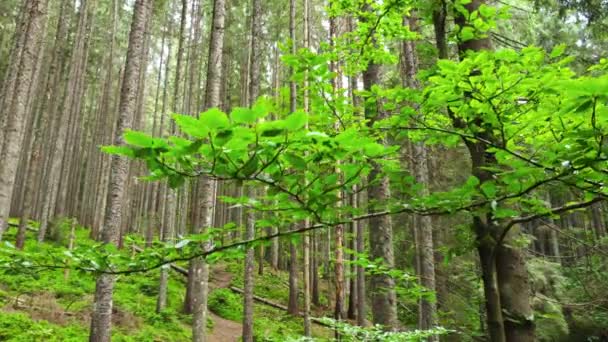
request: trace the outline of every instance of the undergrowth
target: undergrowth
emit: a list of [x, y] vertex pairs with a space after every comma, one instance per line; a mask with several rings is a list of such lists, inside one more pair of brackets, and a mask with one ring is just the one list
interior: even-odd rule
[[[65, 280], [63, 270], [46, 270], [34, 273], [13, 270], [3, 273], [0, 283], [0, 341], [84, 341], [88, 339], [88, 327], [95, 286], [94, 274], [83, 272], [71, 271]], [[136, 274], [118, 277], [114, 293], [114, 308], [113, 341], [133, 342], [138, 341], [189, 341], [191, 334], [189, 324], [192, 318], [180, 312], [184, 293], [184, 285], [178, 275], [170, 277], [168, 289], [168, 306], [161, 314], [155, 311], [158, 288], [158, 270], [143, 274]], [[66, 244], [65, 233], [56, 235], [61, 237], [42, 244], [35, 243], [34, 232], [28, 232], [25, 250], [46, 253], [55, 250], [64, 250]], [[77, 246], [92, 246], [96, 243], [88, 238], [89, 230], [78, 226], [75, 232]], [[11, 229], [4, 237], [8, 242], [14, 239], [15, 231]], [[66, 231], [65, 224], [59, 223], [59, 231]], [[17, 305], [17, 301], [25, 302]]]

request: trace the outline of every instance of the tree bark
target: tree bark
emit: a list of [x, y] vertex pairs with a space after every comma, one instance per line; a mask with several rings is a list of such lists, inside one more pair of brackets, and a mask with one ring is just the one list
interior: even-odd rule
[[[421, 216], [414, 221], [418, 224], [414, 227], [417, 236], [416, 245], [417, 260], [419, 261], [419, 272], [420, 284], [428, 290], [435, 292], [435, 268], [433, 236], [432, 218], [429, 216]], [[422, 185], [421, 196], [428, 196], [429, 192], [430, 181], [429, 156], [427, 147], [422, 143], [412, 143], [412, 170], [417, 182]], [[402, 76], [404, 85], [411, 88], [419, 88], [419, 83], [416, 78], [418, 70], [418, 59], [415, 41], [411, 40], [402, 43]], [[436, 301], [424, 297], [419, 300], [418, 328], [424, 330], [430, 329], [437, 325], [437, 310]], [[419, 31], [415, 14], [411, 12], [409, 17], [404, 17], [404, 25], [409, 26], [410, 31], [415, 32]], [[429, 341], [437, 341], [437, 337], [429, 337]]]
[[[220, 93], [222, 82], [222, 64], [225, 24], [225, 0], [214, 0], [212, 27], [210, 34], [209, 45], [209, 53], [205, 99], [205, 103], [208, 108], [219, 107], [221, 103]], [[208, 292], [208, 281], [209, 271], [208, 266], [203, 258], [198, 258], [194, 260], [194, 265], [193, 269], [195, 273], [194, 277], [193, 300], [193, 341], [198, 342], [206, 341], [207, 298]], [[203, 178], [199, 184], [198, 193], [202, 197], [200, 200], [200, 214], [202, 218], [202, 227], [196, 233], [203, 233], [212, 226], [214, 205], [216, 200], [215, 191], [216, 185], [214, 180], [207, 178]], [[201, 246], [204, 250], [210, 247], [206, 245]]]
[[[388, 330], [396, 329], [397, 325], [396, 296], [394, 279], [388, 274], [372, 274], [371, 279], [372, 310], [374, 323], [382, 325]], [[394, 264], [393, 239], [392, 223], [390, 216], [382, 216], [369, 219], [370, 256], [372, 260], [381, 259], [385, 267], [392, 268]], [[382, 171], [380, 165], [374, 164], [368, 178], [369, 185], [368, 192], [368, 198], [369, 202], [386, 203], [390, 198], [389, 179], [382, 176]], [[380, 68], [378, 64], [370, 63], [363, 73], [363, 81], [364, 89], [369, 91], [373, 85], [380, 85]], [[370, 126], [376, 121], [384, 118], [385, 114], [380, 111], [376, 102], [365, 104], [365, 114]]]
[[299, 315], [298, 295], [299, 295], [298, 277], [298, 273], [297, 250], [296, 246], [293, 242], [289, 242], [289, 247], [290, 258], [289, 265], [289, 290], [288, 309], [288, 313], [295, 316]]
[[[310, 337], [312, 335], [311, 326], [311, 286], [313, 282], [310, 275], [311, 267], [311, 247], [310, 232], [305, 232], [303, 242], [303, 272], [304, 294], [304, 336]], [[303, 36], [303, 45], [306, 49], [310, 48], [310, 7], [309, 0], [303, 0], [303, 15], [304, 19]], [[292, 40], [292, 53], [296, 52], [295, 18], [296, 6], [295, 0], [291, 0], [291, 8], [290, 33]], [[310, 104], [307, 79], [308, 74], [306, 71], [305, 75], [303, 101], [304, 111], [308, 113], [310, 110]], [[294, 82], [291, 88], [290, 104], [291, 111], [294, 112], [297, 105], [297, 97], [295, 94], [297, 90]], [[304, 223], [306, 226], [311, 222], [307, 219]], [[318, 286], [317, 288], [317, 298], [318, 296]], [[309, 128], [307, 122], [306, 128]]]
[[[168, 184], [164, 183], [159, 185], [157, 189], [158, 203], [153, 203], [153, 208], [151, 210], [160, 213], [159, 224], [161, 228], [159, 233], [161, 241], [165, 243], [172, 242], [175, 229], [174, 222], [167, 213]], [[154, 135], [162, 138], [164, 136], [165, 114], [167, 106], [167, 96], [169, 84], [169, 74], [171, 62], [171, 38], [168, 38], [167, 51], [164, 73], [161, 116], [158, 131], [153, 132]], [[159, 313], [165, 309], [167, 304], [167, 296], [169, 276], [169, 267], [161, 267], [159, 279], [159, 291], [156, 306], [156, 312]], [[171, 28], [172, 22], [168, 14], [165, 23], [165, 32], [163, 35], [163, 43], [167, 36], [171, 37]], [[162, 62], [159, 65], [159, 75], [162, 73]], [[161, 53], [161, 61], [163, 60], [164, 44]], [[162, 79], [159, 78], [159, 88]], [[159, 207], [154, 207], [156, 204]]]
[[[244, 342], [253, 342], [254, 338], [253, 327], [253, 309], [254, 265], [254, 248], [248, 247], [246, 252], [245, 263], [244, 276], [243, 317], [243, 330], [242, 337]], [[245, 239], [248, 240], [255, 238], [255, 215], [252, 210], [247, 211], [246, 226], [246, 230]], [[249, 190], [247, 195], [251, 196], [255, 195], [254, 190]]]
[[24, 138], [24, 126], [27, 120], [28, 112], [28, 100], [36, 66], [40, 57], [39, 50], [42, 43], [42, 37], [46, 27], [47, 17], [48, 0], [25, 0], [22, 17], [22, 22], [19, 28], [21, 33], [16, 35], [16, 40], [19, 41], [20, 36], [24, 37], [23, 45], [18, 43], [14, 52], [19, 55], [11, 59], [9, 74], [14, 73], [16, 77], [14, 83], [8, 85], [11, 96], [6, 98], [2, 112], [2, 116], [6, 122], [5, 127], [0, 127], [3, 131], [2, 138], [3, 138], [0, 156], [1, 163], [0, 168], [0, 240], [7, 227], [8, 220], [21, 148]]
[[[251, 42], [250, 63], [248, 93], [248, 103], [251, 107], [259, 96], [260, 86], [262, 38], [262, 5], [261, 0], [252, 0], [251, 33]], [[246, 253], [245, 264], [244, 289], [243, 338], [243, 342], [252, 342], [254, 337], [253, 330], [253, 285], [254, 249], [248, 246]], [[255, 236], [255, 214], [251, 208], [247, 213], [246, 226], [246, 239], [253, 239]], [[248, 191], [248, 197], [253, 200], [256, 194], [254, 189], [250, 187]]]
[[[118, 133], [114, 140], [115, 146], [124, 144], [122, 133], [132, 125], [138, 90], [138, 77], [146, 62], [142, 60], [143, 50], [143, 43], [146, 24], [151, 14], [152, 0], [136, 0], [133, 13], [125, 71], [120, 100], [117, 128]], [[117, 245], [119, 239], [122, 215], [122, 209], [126, 180], [128, 172], [128, 162], [124, 157], [113, 156], [111, 165], [110, 188], [102, 233], [104, 243]], [[112, 295], [115, 277], [108, 274], [102, 274], [97, 278], [89, 341], [94, 342], [109, 342], [111, 337]]]
[[85, 42], [86, 30], [90, 12], [91, 0], [86, 0], [81, 3], [79, 14], [75, 45], [69, 64], [68, 78], [65, 90], [65, 96], [55, 119], [56, 135], [49, 159], [50, 165], [49, 174], [45, 177], [48, 185], [44, 198], [42, 215], [38, 235], [38, 242], [44, 241], [48, 229], [49, 223], [54, 215], [57, 205], [58, 195], [60, 191], [61, 173], [68, 143], [68, 137], [71, 130], [70, 124], [74, 124], [75, 117], [79, 114], [76, 110], [81, 97], [79, 95], [84, 75], [83, 69], [85, 64]]
[[503, 322], [506, 340], [510, 342], [531, 342], [535, 341], [535, 333], [532, 309], [530, 305], [530, 299], [531, 291], [524, 257], [522, 251], [503, 243], [496, 248], [496, 256], [497, 278], [503, 315]]
[[[528, 342], [534, 341], [534, 324], [531, 318], [531, 310], [529, 296], [531, 292], [524, 260], [521, 252], [507, 245], [509, 241], [498, 241], [504, 228], [495, 224], [491, 214], [474, 216], [473, 228], [477, 239], [486, 300], [487, 320], [491, 341]], [[488, 151], [489, 147], [483, 142], [465, 141], [472, 161], [472, 172], [482, 184], [493, 179], [493, 173], [486, 168], [496, 163], [493, 153]], [[467, 52], [472, 51], [491, 50], [492, 46], [489, 38], [480, 38], [459, 42], [458, 47], [461, 56], [465, 56]], [[486, 1], [482, 0], [474, 0], [464, 6], [471, 13], [476, 10]], [[463, 15], [458, 15], [455, 19], [456, 23], [462, 28], [471, 25]], [[491, 141], [495, 138], [489, 132], [478, 132], [474, 135], [481, 137], [480, 141]], [[463, 126], [461, 122], [455, 121], [453, 124]]]
[[[289, 289], [288, 312], [292, 315], [299, 316], [298, 297], [299, 292], [298, 283], [298, 272], [299, 272], [297, 264], [297, 249], [295, 244], [290, 240], [289, 245], [290, 260], [289, 265]], [[291, 48], [291, 53], [295, 55], [296, 49], [296, 33], [295, 29], [296, 25], [296, 0], [290, 0], [289, 32]], [[297, 103], [297, 89], [296, 82], [292, 79], [289, 83], [289, 104], [290, 112], [292, 113], [296, 111]], [[292, 67], [291, 72], [293, 76], [294, 71]]]

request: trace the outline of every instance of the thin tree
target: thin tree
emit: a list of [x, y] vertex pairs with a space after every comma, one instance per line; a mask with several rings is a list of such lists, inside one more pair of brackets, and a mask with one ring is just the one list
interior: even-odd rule
[[58, 201], [62, 179], [62, 170], [67, 152], [69, 135], [73, 128], [69, 125], [75, 125], [76, 117], [80, 114], [78, 110], [81, 100], [82, 83], [84, 76], [84, 71], [83, 69], [86, 65], [86, 55], [85, 50], [88, 23], [90, 19], [90, 13], [91, 0], [86, 0], [81, 2], [78, 19], [77, 30], [72, 54], [69, 61], [68, 79], [65, 88], [63, 100], [55, 118], [54, 127], [56, 127], [56, 134], [50, 156], [48, 174], [44, 176], [47, 183], [47, 190], [44, 196], [42, 215], [40, 225], [38, 232], [38, 241], [41, 242], [45, 239], [50, 222], [53, 218]]
[[[249, 105], [252, 106], [259, 96], [260, 88], [260, 84], [262, 41], [262, 5], [261, 0], [252, 0], [251, 33], [251, 43], [249, 79], [249, 89], [248, 93]], [[244, 294], [243, 337], [243, 342], [253, 342], [253, 283], [254, 249], [248, 246], [246, 253], [245, 261]], [[247, 213], [245, 238], [248, 240], [255, 238], [255, 215], [251, 208]], [[253, 200], [255, 197], [255, 190], [251, 186], [248, 191], [248, 197]]]
[[[209, 53], [206, 86], [205, 103], [208, 108], [219, 107], [221, 103], [222, 69], [222, 64], [225, 24], [225, 14], [226, 8], [225, 0], [214, 0], [213, 16], [209, 42]], [[196, 258], [194, 269], [195, 274], [193, 294], [193, 319], [192, 330], [194, 342], [201, 342], [206, 340], [207, 300], [209, 270], [207, 265], [203, 258]], [[216, 186], [215, 181], [209, 178], [203, 178], [199, 184], [200, 202], [200, 214], [202, 218], [201, 232], [205, 232], [212, 225], [214, 202], [215, 204], [215, 192], [213, 191]], [[200, 248], [208, 248], [208, 246], [204, 245]]]
[[[311, 328], [311, 321], [310, 317], [311, 313], [311, 271], [311, 243], [310, 232], [304, 233], [303, 245], [304, 273], [303, 271], [304, 291], [304, 335], [310, 337], [312, 333]], [[303, 8], [304, 24], [303, 33], [304, 49], [310, 49], [310, 7], [309, 0], [303, 0]], [[304, 90], [303, 99], [304, 111], [308, 113], [310, 110], [310, 103], [308, 85], [308, 73], [305, 71], [304, 84], [303, 86]], [[292, 39], [295, 39], [295, 21], [293, 22]], [[292, 52], [295, 52], [295, 40], [292, 48]], [[306, 220], [304, 224], [309, 225], [309, 220]], [[295, 1], [293, 4], [294, 7], [293, 11], [295, 11]], [[295, 13], [293, 14], [293, 18], [295, 19]]]
[[[419, 274], [420, 284], [428, 290], [435, 291], [435, 260], [433, 238], [433, 229], [431, 216], [422, 216], [414, 219], [416, 234], [416, 247], [417, 259], [419, 262]], [[422, 143], [412, 143], [412, 165], [413, 173], [418, 183], [423, 185], [421, 196], [428, 196], [429, 193], [428, 188], [430, 184], [430, 174], [429, 165], [431, 156], [428, 152], [428, 148]], [[401, 70], [404, 86], [411, 88], [419, 88], [419, 83], [416, 78], [418, 70], [418, 58], [416, 48], [416, 43], [413, 39], [402, 42], [402, 57]], [[436, 302], [428, 297], [424, 297], [419, 300], [418, 325], [419, 329], [427, 330], [433, 328], [437, 323], [437, 309]], [[404, 17], [404, 25], [408, 25], [411, 32], [419, 32], [415, 14], [411, 13], [408, 17]], [[434, 336], [428, 340], [436, 342], [436, 337]]]
[[[298, 266], [297, 249], [294, 242], [290, 240], [289, 245], [290, 260], [289, 258], [289, 288], [288, 311], [291, 315], [298, 316], [299, 314], [298, 301], [299, 290], [298, 285]], [[296, 0], [290, 0], [289, 32], [291, 48], [291, 53], [295, 54], [297, 49], [296, 42]], [[297, 108], [297, 86], [295, 80], [291, 79], [289, 85], [290, 88], [289, 99], [290, 112], [295, 112]], [[294, 73], [293, 68], [290, 72]]]

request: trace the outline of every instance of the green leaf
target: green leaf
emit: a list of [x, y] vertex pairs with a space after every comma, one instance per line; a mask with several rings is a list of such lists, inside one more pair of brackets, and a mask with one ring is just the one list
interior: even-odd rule
[[551, 52], [550, 55], [551, 58], [556, 58], [562, 56], [566, 49], [566, 44], [558, 44], [560, 45], [556, 45]]
[[127, 130], [123, 135], [125, 142], [132, 146], [143, 147], [153, 147], [153, 138], [145, 133], [137, 131]]
[[199, 120], [203, 126], [209, 129], [213, 130], [221, 128], [226, 128], [230, 126], [229, 119], [225, 113], [216, 108], [212, 108], [212, 109], [200, 114]]
[[261, 135], [263, 137], [275, 137], [280, 135], [284, 133], [285, 131], [284, 129], [278, 128], [271, 129], [273, 128], [265, 130], [264, 130]]
[[475, 38], [475, 31], [472, 27], [466, 26], [464, 27], [463, 27], [460, 33], [460, 38], [462, 42], [465, 42], [471, 40]]
[[250, 158], [242, 168], [240, 173], [244, 176], [247, 177], [251, 176], [253, 174], [257, 171], [259, 164], [259, 158], [254, 156], [253, 158]]
[[496, 193], [496, 187], [494, 183], [492, 182], [484, 182], [480, 187], [482, 191], [486, 196], [486, 197], [491, 198], [495, 197]]
[[512, 209], [506, 208], [497, 208], [494, 212], [494, 217], [498, 219], [502, 218], [513, 217], [517, 216], [518, 214], [518, 212]]
[[466, 182], [466, 186], [469, 187], [474, 187], [478, 185], [479, 185], [480, 182], [478, 178], [474, 176], [470, 176], [467, 180]]
[[302, 170], [306, 169], [307, 164], [305, 160], [302, 158], [296, 155], [291, 153], [287, 153], [286, 155], [285, 153], [285, 158], [291, 165], [297, 169]]
[[201, 122], [194, 117], [180, 114], [174, 114], [173, 117], [174, 120], [179, 127], [181, 131], [193, 137], [200, 138], [205, 138], [208, 136], [209, 130], [208, 128], [201, 124]]
[[285, 120], [285, 126], [288, 130], [292, 131], [296, 131], [303, 128], [306, 124], [308, 119], [308, 116], [306, 112], [302, 111], [296, 111], [288, 116]]
[[254, 111], [249, 108], [239, 107], [237, 107], [232, 111], [231, 116], [233, 122], [238, 123], [243, 123], [247, 124], [254, 123], [257, 119], [257, 117]]
[[217, 133], [215, 137], [214, 143], [219, 146], [224, 146], [234, 135], [232, 130], [228, 129], [229, 130], [222, 130]]
[[365, 154], [371, 157], [379, 156], [383, 153], [385, 149], [383, 145], [375, 142], [370, 142], [366, 144], [365, 143], [364, 148]]
[[268, 113], [272, 111], [272, 101], [267, 97], [261, 97], [256, 100], [256, 101], [254, 105], [251, 110], [254, 114], [256, 118], [260, 118], [265, 117]]
[[101, 150], [105, 153], [113, 155], [118, 155], [125, 156], [131, 158], [135, 158], [135, 154], [133, 150], [131, 148], [122, 146], [103, 146], [102, 145]]
[[185, 178], [182, 176], [177, 174], [173, 174], [169, 176], [168, 181], [170, 188], [175, 189], [181, 187], [185, 182]]
[[479, 8], [478, 10], [481, 15], [486, 18], [492, 18], [495, 16], [496, 12], [496, 8], [492, 6], [487, 6], [489, 5], [482, 4]]

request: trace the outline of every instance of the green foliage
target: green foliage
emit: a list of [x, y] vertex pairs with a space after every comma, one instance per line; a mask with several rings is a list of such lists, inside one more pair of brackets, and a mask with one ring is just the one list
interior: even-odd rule
[[[170, 277], [168, 289], [168, 308], [159, 314], [155, 313], [158, 281], [158, 272], [152, 273], [137, 273], [133, 275], [118, 277], [114, 293], [114, 299], [116, 314], [123, 317], [122, 321], [113, 328], [113, 340], [129, 342], [157, 340], [168, 341], [183, 341], [189, 339], [190, 329], [187, 324], [190, 318], [180, 313], [185, 286], [174, 277]], [[57, 310], [64, 310], [72, 313], [77, 317], [89, 315], [92, 304], [92, 294], [95, 288], [95, 275], [88, 272], [72, 271], [68, 280], [64, 281], [63, 269], [43, 269], [39, 272], [16, 272], [4, 269], [0, 283], [6, 291], [0, 297], [0, 304], [10, 304], [8, 298], [26, 295], [35, 296], [45, 294], [57, 303]], [[31, 325], [32, 329], [24, 329], [29, 335], [11, 335], [14, 341], [42, 340], [47, 341], [80, 341], [88, 339], [88, 326], [82, 326], [80, 320], [70, 320], [67, 325], [57, 325], [40, 320], [35, 320], [24, 314], [17, 315], [1, 312], [0, 317], [1, 324], [0, 335], [7, 329], [17, 331], [21, 325]], [[26, 243], [25, 253], [40, 255], [64, 255], [65, 247], [55, 243], [35, 243], [35, 236], [31, 236]], [[83, 249], [93, 249], [97, 243], [88, 238], [89, 230], [78, 227], [76, 231], [75, 245]], [[12, 239], [15, 231], [9, 231], [5, 237]], [[52, 257], [47, 263], [54, 262]]]
[[564, 316], [562, 306], [549, 297], [536, 297], [532, 304], [535, 310], [536, 337], [538, 341], [546, 341], [546, 342], [563, 340], [567, 338], [570, 332], [568, 324]]
[[238, 294], [236, 294], [229, 289], [221, 288], [213, 291], [209, 294], [208, 305], [209, 310], [215, 313], [219, 316], [223, 318], [235, 321], [241, 321], [243, 312], [242, 299]]
[[27, 314], [17, 313], [2, 312], [0, 315], [0, 340], [10, 342], [33, 341], [43, 341], [56, 342], [71, 341], [73, 342], [86, 340], [88, 337], [88, 331], [85, 327], [74, 324], [63, 326], [54, 325], [44, 321], [33, 321]]
[[540, 341], [557, 341], [565, 339], [569, 334], [569, 327], [563, 312], [563, 308], [560, 303], [565, 294], [564, 286], [567, 282], [561, 271], [561, 267], [559, 264], [538, 258], [530, 260], [527, 265], [534, 294], [532, 302], [536, 324], [537, 339]]
[[426, 341], [426, 339], [432, 336], [441, 336], [449, 333], [450, 331], [443, 328], [435, 328], [427, 331], [415, 330], [403, 332], [392, 332], [384, 330], [382, 327], [377, 325], [370, 328], [356, 326], [343, 322], [338, 321], [328, 318], [322, 318], [321, 321], [329, 325], [338, 330], [344, 341], [381, 342], [379, 341], [386, 342]]
[[[167, 182], [173, 189], [185, 185], [189, 178], [207, 177], [238, 182], [245, 186], [262, 186], [268, 190], [257, 198], [224, 198], [226, 202], [245, 208], [273, 213], [258, 221], [257, 227], [288, 227], [308, 219], [321, 229], [367, 212], [403, 213], [429, 215], [485, 216], [504, 232], [531, 217], [552, 215], [543, 191], [556, 184], [574, 189], [579, 203], [605, 197], [608, 121], [608, 79], [605, 59], [581, 77], [568, 67], [573, 58], [564, 57], [565, 46], [555, 46], [550, 53], [534, 47], [470, 53], [458, 61], [441, 60], [420, 74], [421, 90], [380, 84], [354, 94], [361, 103], [355, 105], [351, 96], [336, 91], [332, 85], [337, 76], [329, 67], [332, 62], [341, 61], [346, 75], [356, 75], [371, 64], [396, 64], [395, 45], [406, 39], [420, 39], [403, 24], [403, 17], [415, 9], [428, 18], [436, 3], [417, 4], [409, 1], [371, 1], [349, 0], [330, 2], [329, 15], [359, 18], [355, 27], [332, 44], [323, 44], [318, 53], [308, 49], [282, 58], [295, 72], [293, 80], [309, 84], [311, 111], [289, 113], [282, 100], [259, 99], [252, 108], [234, 108], [230, 114], [214, 108], [194, 117], [174, 113], [173, 118], [180, 132], [166, 139], [135, 131], [124, 132], [125, 146], [105, 146], [104, 152], [144, 161], [149, 171], [146, 180]], [[185, 318], [178, 315], [176, 305], [159, 315], [150, 311], [156, 292], [154, 280], [128, 273], [152, 271], [170, 262], [205, 255], [209, 262], [242, 256], [243, 249], [263, 243], [258, 240], [235, 246], [222, 245], [218, 236], [234, 226], [209, 228], [204, 234], [186, 236], [175, 244], [157, 244], [134, 257], [109, 245], [84, 242], [71, 251], [65, 251], [65, 227], [58, 229], [58, 246], [18, 251], [9, 244], [2, 245], [0, 257], [9, 290], [52, 291], [62, 300], [91, 292], [93, 272], [112, 272], [121, 274], [116, 296], [118, 306], [141, 317], [145, 325], [138, 337], [144, 340], [185, 337], [181, 324]], [[448, 187], [427, 194], [426, 184], [417, 184], [399, 158], [404, 141], [440, 145], [453, 149], [476, 144], [487, 161], [482, 169], [492, 177], [461, 176]], [[553, 264], [532, 263], [530, 270], [539, 301], [535, 303], [539, 319], [548, 329], [541, 329], [541, 338], [550, 340], [569, 331], [560, 307], [549, 300], [563, 296], [586, 303], [605, 292], [605, 272], [596, 260], [591, 260], [595, 278], [587, 279], [594, 296], [580, 295], [581, 285], [573, 282], [585, 273], [576, 264], [570, 276], [563, 279]], [[484, 5], [469, 13], [465, 6], [470, 0], [454, 1], [451, 13], [466, 19], [466, 25], [453, 27], [452, 37], [459, 42], [488, 37], [508, 15], [508, 6], [498, 8]], [[384, 266], [381, 260], [371, 260], [359, 254], [354, 264], [364, 266], [370, 274], [389, 274], [398, 280], [400, 299], [414, 301], [423, 296], [432, 300], [433, 294], [417, 286], [415, 278]], [[367, 207], [335, 206], [342, 196], [353, 195], [353, 189], [371, 186], [388, 177], [393, 188], [403, 196], [380, 203], [371, 201]], [[227, 290], [215, 290], [210, 297], [209, 306], [226, 318], [240, 320], [242, 309], [239, 297]], [[345, 336], [375, 340], [422, 338], [426, 332], [397, 335], [339, 325]], [[36, 270], [68, 267], [84, 272], [66, 288]], [[446, 262], [463, 255], [477, 243], [465, 225], [457, 225], [458, 247], [448, 251]], [[263, 320], [255, 332], [266, 339], [283, 338], [290, 329]], [[286, 294], [271, 280], [256, 286], [256, 292], [277, 298]], [[589, 320], [593, 329], [607, 322], [605, 312], [596, 310]], [[468, 272], [452, 277], [471, 284], [474, 289], [479, 282]], [[470, 310], [462, 310], [461, 316], [450, 317], [456, 321], [474, 320]], [[202, 252], [200, 244], [214, 241], [212, 252]], [[373, 165], [379, 169], [374, 179], [368, 180]], [[390, 118], [377, 121], [381, 110]], [[573, 322], [584, 315], [575, 309]], [[164, 324], [162, 333], [151, 327]], [[465, 329], [478, 330], [472, 323]], [[516, 241], [526, 246], [529, 240]]]

